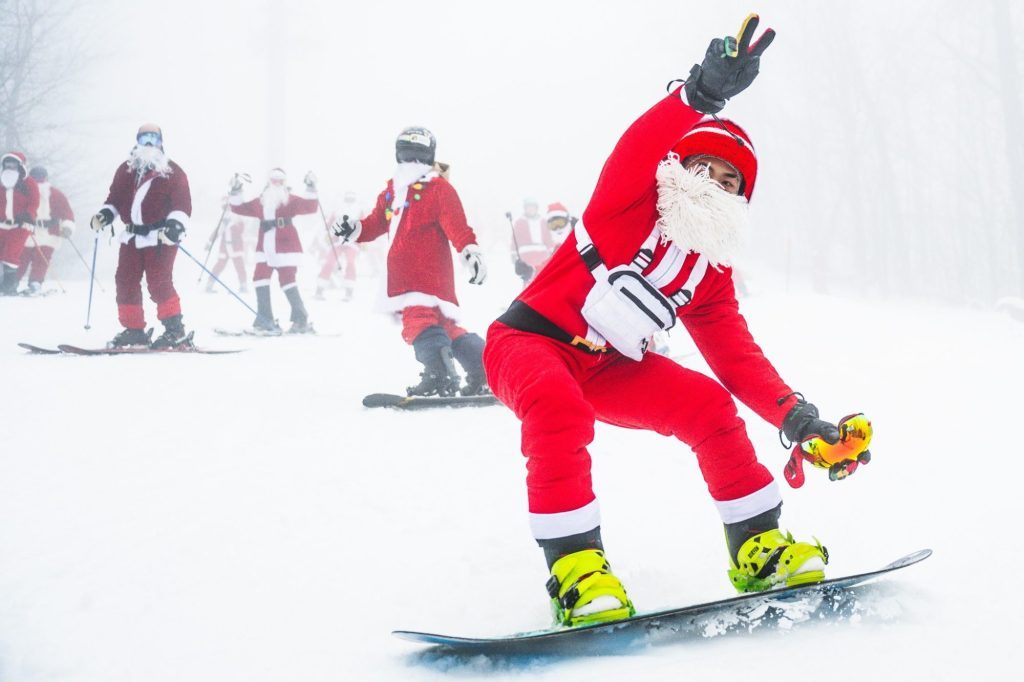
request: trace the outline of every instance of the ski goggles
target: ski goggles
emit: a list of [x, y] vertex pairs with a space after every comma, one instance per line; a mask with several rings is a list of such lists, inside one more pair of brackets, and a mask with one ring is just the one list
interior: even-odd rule
[[159, 132], [151, 131], [145, 131], [137, 134], [137, 143], [142, 146], [151, 146], [158, 147], [162, 145], [162, 137]]
[[20, 170], [21, 164], [15, 159], [9, 158], [3, 160], [2, 169], [7, 170]]

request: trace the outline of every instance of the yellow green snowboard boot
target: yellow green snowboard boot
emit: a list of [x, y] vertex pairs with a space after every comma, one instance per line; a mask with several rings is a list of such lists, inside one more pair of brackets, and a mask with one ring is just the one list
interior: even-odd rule
[[815, 543], [796, 542], [792, 535], [776, 528], [762, 532], [746, 540], [731, 561], [731, 567], [728, 574], [733, 585], [741, 593], [764, 591], [778, 587], [811, 584], [825, 580], [824, 568], [828, 561], [828, 552], [815, 537]]
[[551, 575], [546, 584], [547, 590], [551, 598], [554, 617], [557, 623], [572, 627], [589, 624], [606, 622], [626, 618], [635, 614], [635, 610], [622, 584], [612, 572], [601, 549], [585, 549], [561, 557], [551, 566]]

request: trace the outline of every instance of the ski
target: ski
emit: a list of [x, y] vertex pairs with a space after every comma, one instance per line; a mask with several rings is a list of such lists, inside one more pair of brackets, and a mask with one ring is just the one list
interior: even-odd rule
[[325, 334], [317, 332], [292, 334], [285, 331], [277, 332], [259, 332], [251, 328], [247, 328], [235, 330], [220, 328], [213, 328], [214, 333], [222, 336], [259, 338], [302, 337], [335, 338], [342, 336], [339, 334]]
[[396, 630], [391, 634], [409, 641], [434, 645], [448, 653], [513, 655], [607, 653], [611, 650], [649, 641], [648, 636], [655, 633], [668, 632], [674, 637], [692, 635], [700, 637], [736, 630], [747, 631], [762, 624], [771, 624], [787, 617], [787, 607], [802, 618], [822, 618], [832, 615], [849, 615], [857, 611], [857, 593], [850, 588], [920, 562], [932, 555], [931, 549], [923, 549], [905, 556], [878, 570], [825, 580], [816, 584], [790, 587], [672, 609], [639, 614], [626, 619], [574, 628], [553, 628], [491, 638], [464, 637], [425, 632]]
[[57, 346], [61, 353], [86, 356], [107, 355], [157, 354], [206, 354], [215, 355], [241, 353], [244, 349], [211, 349], [194, 347], [155, 349], [144, 346], [130, 347], [89, 349], [67, 344], [62, 344]]
[[387, 407], [391, 408], [409, 410], [427, 409], [439, 407], [479, 407], [499, 404], [497, 398], [491, 394], [468, 396], [405, 396], [382, 393], [366, 395], [362, 401], [363, 406], [369, 408]]
[[33, 354], [45, 354], [49, 355], [62, 353], [57, 349], [46, 348], [22, 342], [19, 342], [17, 345]]

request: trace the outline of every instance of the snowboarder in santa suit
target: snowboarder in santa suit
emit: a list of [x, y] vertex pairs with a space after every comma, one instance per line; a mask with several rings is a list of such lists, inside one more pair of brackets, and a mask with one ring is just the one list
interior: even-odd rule
[[454, 188], [435, 168], [436, 138], [426, 128], [412, 127], [402, 131], [396, 141], [396, 169], [369, 215], [361, 221], [347, 215], [333, 225], [335, 233], [346, 241], [369, 242], [387, 234], [389, 242], [387, 261], [387, 305], [389, 310], [401, 314], [403, 339], [413, 346], [415, 356], [424, 367], [419, 384], [408, 388], [408, 394], [418, 396], [450, 396], [460, 392], [458, 374], [452, 360], [458, 361], [466, 372], [466, 384], [461, 389], [462, 395], [477, 395], [489, 392], [481, 359], [484, 343], [482, 338], [457, 325], [460, 312], [456, 296], [450, 242], [471, 274], [469, 283], [482, 284], [486, 276], [485, 265], [473, 231], [468, 225], [461, 202]]
[[19, 278], [17, 272], [25, 245], [34, 229], [39, 201], [39, 191], [36, 181], [29, 176], [24, 153], [11, 151], [0, 157], [0, 295], [16, 295]]
[[[567, 242], [490, 329], [484, 359], [492, 391], [522, 420], [522, 451], [526, 457], [530, 526], [551, 570], [547, 586], [557, 620], [568, 625], [614, 620], [634, 614], [633, 604], [604, 556], [598, 503], [592, 488], [588, 446], [594, 436], [594, 419], [623, 427], [649, 430], [679, 439], [692, 449], [725, 528], [731, 583], [741, 592], [822, 581], [828, 554], [819, 543], [799, 542], [779, 527], [782, 498], [770, 472], [759, 463], [733, 400], [737, 397], [791, 440], [829, 449], [840, 437], [838, 426], [819, 419], [817, 409], [786, 385], [755, 343], [736, 305], [729, 266], [757, 176], [757, 157], [747, 134], [732, 122], [709, 118], [755, 79], [761, 55], [775, 36], [770, 29], [751, 46], [758, 17], [750, 15], [736, 37], [713, 40], [701, 65], [695, 65], [685, 83], [646, 112], [624, 133], [606, 163], [587, 208]], [[672, 325], [678, 315], [720, 382], [645, 350], [652, 332]]]
[[18, 282], [28, 273], [28, 287], [25, 293], [31, 296], [40, 292], [54, 255], [63, 239], [69, 239], [75, 228], [74, 215], [67, 198], [60, 190], [50, 184], [46, 168], [39, 166], [31, 168], [30, 175], [37, 183], [39, 189], [40, 201], [37, 213], [36, 226], [25, 245], [17, 275]]
[[[124, 222], [115, 280], [119, 321], [125, 328], [109, 342], [112, 347], [149, 346], [155, 349], [172, 349], [191, 345], [191, 335], [187, 333], [183, 324], [180, 300], [173, 283], [173, 267], [180, 242], [189, 224], [191, 212], [190, 186], [186, 174], [164, 151], [162, 132], [159, 126], [151, 123], [140, 126], [128, 160], [116, 169], [105, 204], [91, 219], [90, 226], [97, 234], [111, 228], [116, 217]], [[151, 299], [157, 304], [157, 316], [165, 330], [158, 338], [151, 340], [152, 330], [146, 331], [141, 284], [144, 274]]]
[[[218, 251], [218, 258], [212, 270], [213, 277], [220, 277], [230, 261], [233, 265], [239, 282], [239, 293], [247, 293], [247, 279], [245, 257], [245, 220], [239, 216], [227, 211], [228, 203], [228, 197], [224, 196], [222, 200], [222, 207], [225, 211], [218, 229], [211, 237], [207, 247], [208, 251], [213, 248], [214, 241], [219, 235], [220, 239]], [[216, 291], [214, 278], [210, 276], [205, 289], [206, 293], [212, 293]]]
[[517, 276], [524, 279], [524, 287], [547, 262], [556, 248], [544, 216], [540, 215], [538, 201], [528, 197], [523, 203], [523, 214], [513, 224], [512, 254]]
[[287, 176], [282, 168], [275, 168], [270, 171], [267, 184], [259, 197], [246, 201], [241, 197], [242, 181], [237, 174], [233, 180], [229, 197], [230, 210], [237, 215], [259, 218], [260, 230], [256, 248], [256, 265], [252, 276], [257, 298], [257, 316], [252, 326], [258, 334], [276, 335], [282, 332], [273, 315], [270, 293], [272, 272], [277, 271], [279, 283], [291, 306], [291, 326], [287, 332], [291, 334], [315, 333], [296, 282], [297, 270], [303, 259], [302, 245], [293, 220], [295, 216], [316, 213], [319, 209], [315, 175], [310, 171], [304, 177], [304, 192], [293, 194], [287, 184]]

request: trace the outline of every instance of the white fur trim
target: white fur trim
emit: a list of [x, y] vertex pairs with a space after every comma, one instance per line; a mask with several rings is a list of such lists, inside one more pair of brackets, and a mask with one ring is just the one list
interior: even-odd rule
[[76, 227], [74, 222], [70, 220], [65, 219], [60, 221], [59, 226], [63, 229], [67, 229], [73, 233]]
[[433, 295], [420, 292], [409, 292], [387, 297], [383, 307], [389, 312], [397, 312], [412, 306], [437, 307], [448, 318], [457, 322], [461, 319], [461, 310], [456, 304], [442, 299]]
[[190, 227], [190, 217], [184, 212], [179, 210], [175, 210], [170, 212], [167, 216], [167, 220], [176, 220], [184, 226], [186, 230]]
[[265, 233], [263, 239], [263, 252], [256, 252], [256, 262], [264, 262], [269, 266], [273, 268], [288, 267], [298, 267], [302, 265], [304, 261], [304, 254], [301, 252], [276, 252], [276, 230], [271, 229]]
[[773, 481], [763, 488], [748, 495], [734, 500], [724, 501], [714, 501], [723, 522], [727, 524], [740, 522], [754, 517], [779, 505], [783, 501], [777, 484]]
[[530, 513], [529, 516], [531, 529], [535, 539], [544, 540], [565, 537], [587, 532], [596, 529], [600, 524], [600, 509], [597, 499], [578, 509], [566, 512], [546, 514]]
[[142, 204], [152, 185], [153, 177], [138, 187], [134, 195], [130, 214], [131, 222], [137, 225], [141, 225], [145, 224], [143, 220], [141, 210]]
[[677, 155], [671, 152], [659, 165], [657, 172], [658, 196], [657, 207], [659, 214], [657, 225], [662, 233], [662, 242], [673, 243], [685, 252], [692, 251], [706, 256], [710, 264], [717, 270], [722, 266], [728, 267], [742, 245], [747, 223], [747, 202], [744, 196], [729, 194], [710, 178], [707, 168], [698, 166], [691, 171], [682, 166]]
[[113, 215], [115, 219], [120, 218], [120, 215], [116, 207], [111, 204], [105, 204], [99, 209], [101, 210], [106, 209], [110, 210]]
[[50, 199], [52, 186], [48, 183], [38, 183], [40, 200], [36, 215], [37, 220], [49, 220], [51, 217]]
[[267, 279], [263, 280], [257, 280], [253, 282], [255, 288], [265, 287], [269, 287], [271, 283], [271, 279]]
[[[732, 133], [724, 129], [716, 121], [713, 125], [707, 124], [703, 121], [684, 135], [682, 140], [695, 134], [712, 133], [726, 136], [735, 139]], [[756, 153], [752, 143], [743, 138], [743, 144], [747, 146], [752, 156], [756, 159]], [[712, 122], [714, 119], [705, 119]]]
[[[9, 221], [14, 221], [13, 210], [14, 201], [13, 196], [13, 188], [6, 188], [5, 214], [2, 219]], [[4, 226], [4, 229], [11, 229], [11, 226]]]

